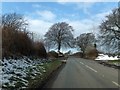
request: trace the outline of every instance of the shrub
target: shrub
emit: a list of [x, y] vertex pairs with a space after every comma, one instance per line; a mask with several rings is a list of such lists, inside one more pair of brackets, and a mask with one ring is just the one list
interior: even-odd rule
[[83, 53], [81, 52], [77, 52], [71, 55], [72, 56], [81, 57], [82, 58], [83, 57]]
[[43, 43], [41, 42], [35, 42], [34, 45], [34, 54], [39, 57], [43, 58], [47, 58], [47, 54]]
[[2, 53], [3, 57], [16, 57], [24, 55], [27, 56], [37, 56], [42, 58], [46, 58], [47, 56], [46, 49], [45, 51], [44, 44], [41, 42], [34, 42], [33, 39], [32, 40], [33, 37], [34, 39], [33, 35], [32, 35], [32, 39], [31, 37], [30, 35], [31, 35], [29, 31], [27, 31], [27, 27], [28, 25], [26, 21], [27, 20], [24, 20], [23, 16], [15, 13], [11, 13], [13, 14], [6, 14], [2, 16]]
[[58, 58], [58, 53], [54, 51], [50, 51], [49, 53], [48, 51], [48, 57], [51, 58]]
[[86, 48], [85, 54], [85, 58], [90, 59], [94, 59], [98, 56], [98, 52], [96, 48], [94, 47], [89, 46], [89, 47]]

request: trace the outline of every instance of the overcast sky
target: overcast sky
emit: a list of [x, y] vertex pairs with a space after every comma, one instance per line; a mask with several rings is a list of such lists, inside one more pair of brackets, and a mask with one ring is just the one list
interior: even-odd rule
[[62, 2], [59, 0], [56, 2], [3, 2], [2, 5], [2, 13], [11, 13], [15, 12], [19, 14], [23, 14], [28, 21], [29, 23], [29, 30], [36, 33], [41, 35], [42, 36], [47, 32], [51, 25], [52, 25], [57, 22], [64, 22], [64, 21], [70, 24], [74, 28], [74, 32], [73, 32], [75, 36], [76, 37], [82, 33], [93, 32], [95, 33], [99, 30], [97, 29], [100, 24], [105, 18], [105, 16], [111, 13], [112, 9], [114, 9], [118, 7], [118, 3], [116, 2]]

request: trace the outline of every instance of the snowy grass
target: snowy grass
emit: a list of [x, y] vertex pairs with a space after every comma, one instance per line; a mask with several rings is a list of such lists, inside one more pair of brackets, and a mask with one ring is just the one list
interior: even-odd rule
[[[51, 73], [55, 70], [62, 64], [61, 61], [57, 60], [55, 60], [55, 61], [47, 63], [44, 63], [43, 68], [43, 69], [42, 73], [41, 78], [38, 74], [35, 79], [32, 80], [29, 84], [30, 87], [28, 88], [33, 88], [31, 87], [38, 88], [42, 83], [42, 82], [46, 81], [46, 80]], [[38, 81], [39, 79], [39, 83]]]
[[117, 66], [120, 66], [120, 59], [116, 60], [108, 60], [108, 62], [109, 64], [113, 64]]
[[119, 56], [113, 56], [115, 57], [102, 54], [99, 54], [99, 55], [95, 60], [103, 62], [105, 62], [110, 65], [120, 66], [120, 58], [117, 57]]
[[97, 58], [94, 60], [119, 60], [120, 58], [117, 57], [119, 56], [115, 56], [115, 57], [102, 54], [99, 54]]
[[[12, 59], [8, 59], [8, 60], [4, 58], [3, 60], [0, 60], [0, 62], [2, 65], [2, 69], [0, 73], [0, 82], [3, 82], [1, 83], [0, 84], [1, 85], [3, 89], [16, 90], [20, 89], [27, 88], [30, 86], [28, 85], [32, 85], [34, 89], [34, 85], [30, 82], [34, 82], [35, 84], [34, 79], [37, 83], [38, 80], [42, 80], [46, 74], [45, 73], [47, 72], [49, 74], [48, 72], [53, 69], [51, 69], [52, 67], [52, 62], [48, 62], [47, 60], [39, 59], [32, 60], [26, 57], [25, 57], [17, 60]], [[58, 65], [58, 63], [55, 64]]]

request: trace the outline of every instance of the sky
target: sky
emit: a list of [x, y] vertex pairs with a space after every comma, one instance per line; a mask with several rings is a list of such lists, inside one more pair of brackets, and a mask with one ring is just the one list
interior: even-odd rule
[[59, 1], [53, 2], [2, 2], [2, 14], [9, 13], [15, 13], [13, 12], [24, 15], [25, 19], [28, 21], [29, 25], [28, 30], [29, 28], [29, 31], [33, 32], [42, 36], [42, 38], [45, 34], [54, 23], [61, 22], [66, 22], [73, 27], [74, 31], [73, 33], [75, 37], [79, 36], [80, 34], [85, 33], [91, 32], [97, 34], [99, 29], [100, 28], [98, 28], [100, 24], [104, 19], [105, 21], [105, 16], [111, 13], [112, 10], [118, 7], [118, 3], [116, 2], [62, 2], [58, 0]]
[[80, 35], [82, 33], [93, 32], [95, 33], [99, 30], [97, 29], [96, 29], [105, 17], [107, 15], [110, 13], [111, 13], [112, 9], [119, 7], [117, 2], [3, 2], [2, 5], [2, 14], [9, 13], [15, 13], [13, 12], [24, 15], [25, 19], [27, 19], [27, 20], [29, 24], [29, 30], [35, 33], [38, 33], [42, 35], [43, 36], [54, 23], [61, 22], [66, 22], [72, 26], [73, 26], [74, 32], [75, 37]]

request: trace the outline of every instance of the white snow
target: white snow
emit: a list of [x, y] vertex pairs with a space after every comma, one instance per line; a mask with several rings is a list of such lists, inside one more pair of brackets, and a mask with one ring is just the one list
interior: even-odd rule
[[3, 86], [4, 88], [13, 87], [13, 88], [16, 87], [16, 84], [19, 85], [17, 84], [21, 85], [17, 87], [22, 88], [24, 88], [28, 86], [28, 78], [33, 79], [34, 79], [36, 75], [42, 75], [42, 72], [45, 72], [45, 68], [43, 68], [43, 62], [41, 62], [45, 60], [40, 59], [30, 60], [29, 58], [25, 57], [24, 58], [16, 60], [12, 59], [8, 59], [8, 61], [5, 57], [2, 61], [1, 59], [0, 62], [2, 65], [0, 68], [3, 70], [0, 70], [0, 86]]
[[114, 56], [110, 56], [110, 58], [108, 55], [100, 54], [99, 55], [95, 60], [116, 60], [120, 59], [120, 58], [117, 57], [119, 56], [112, 57]]

